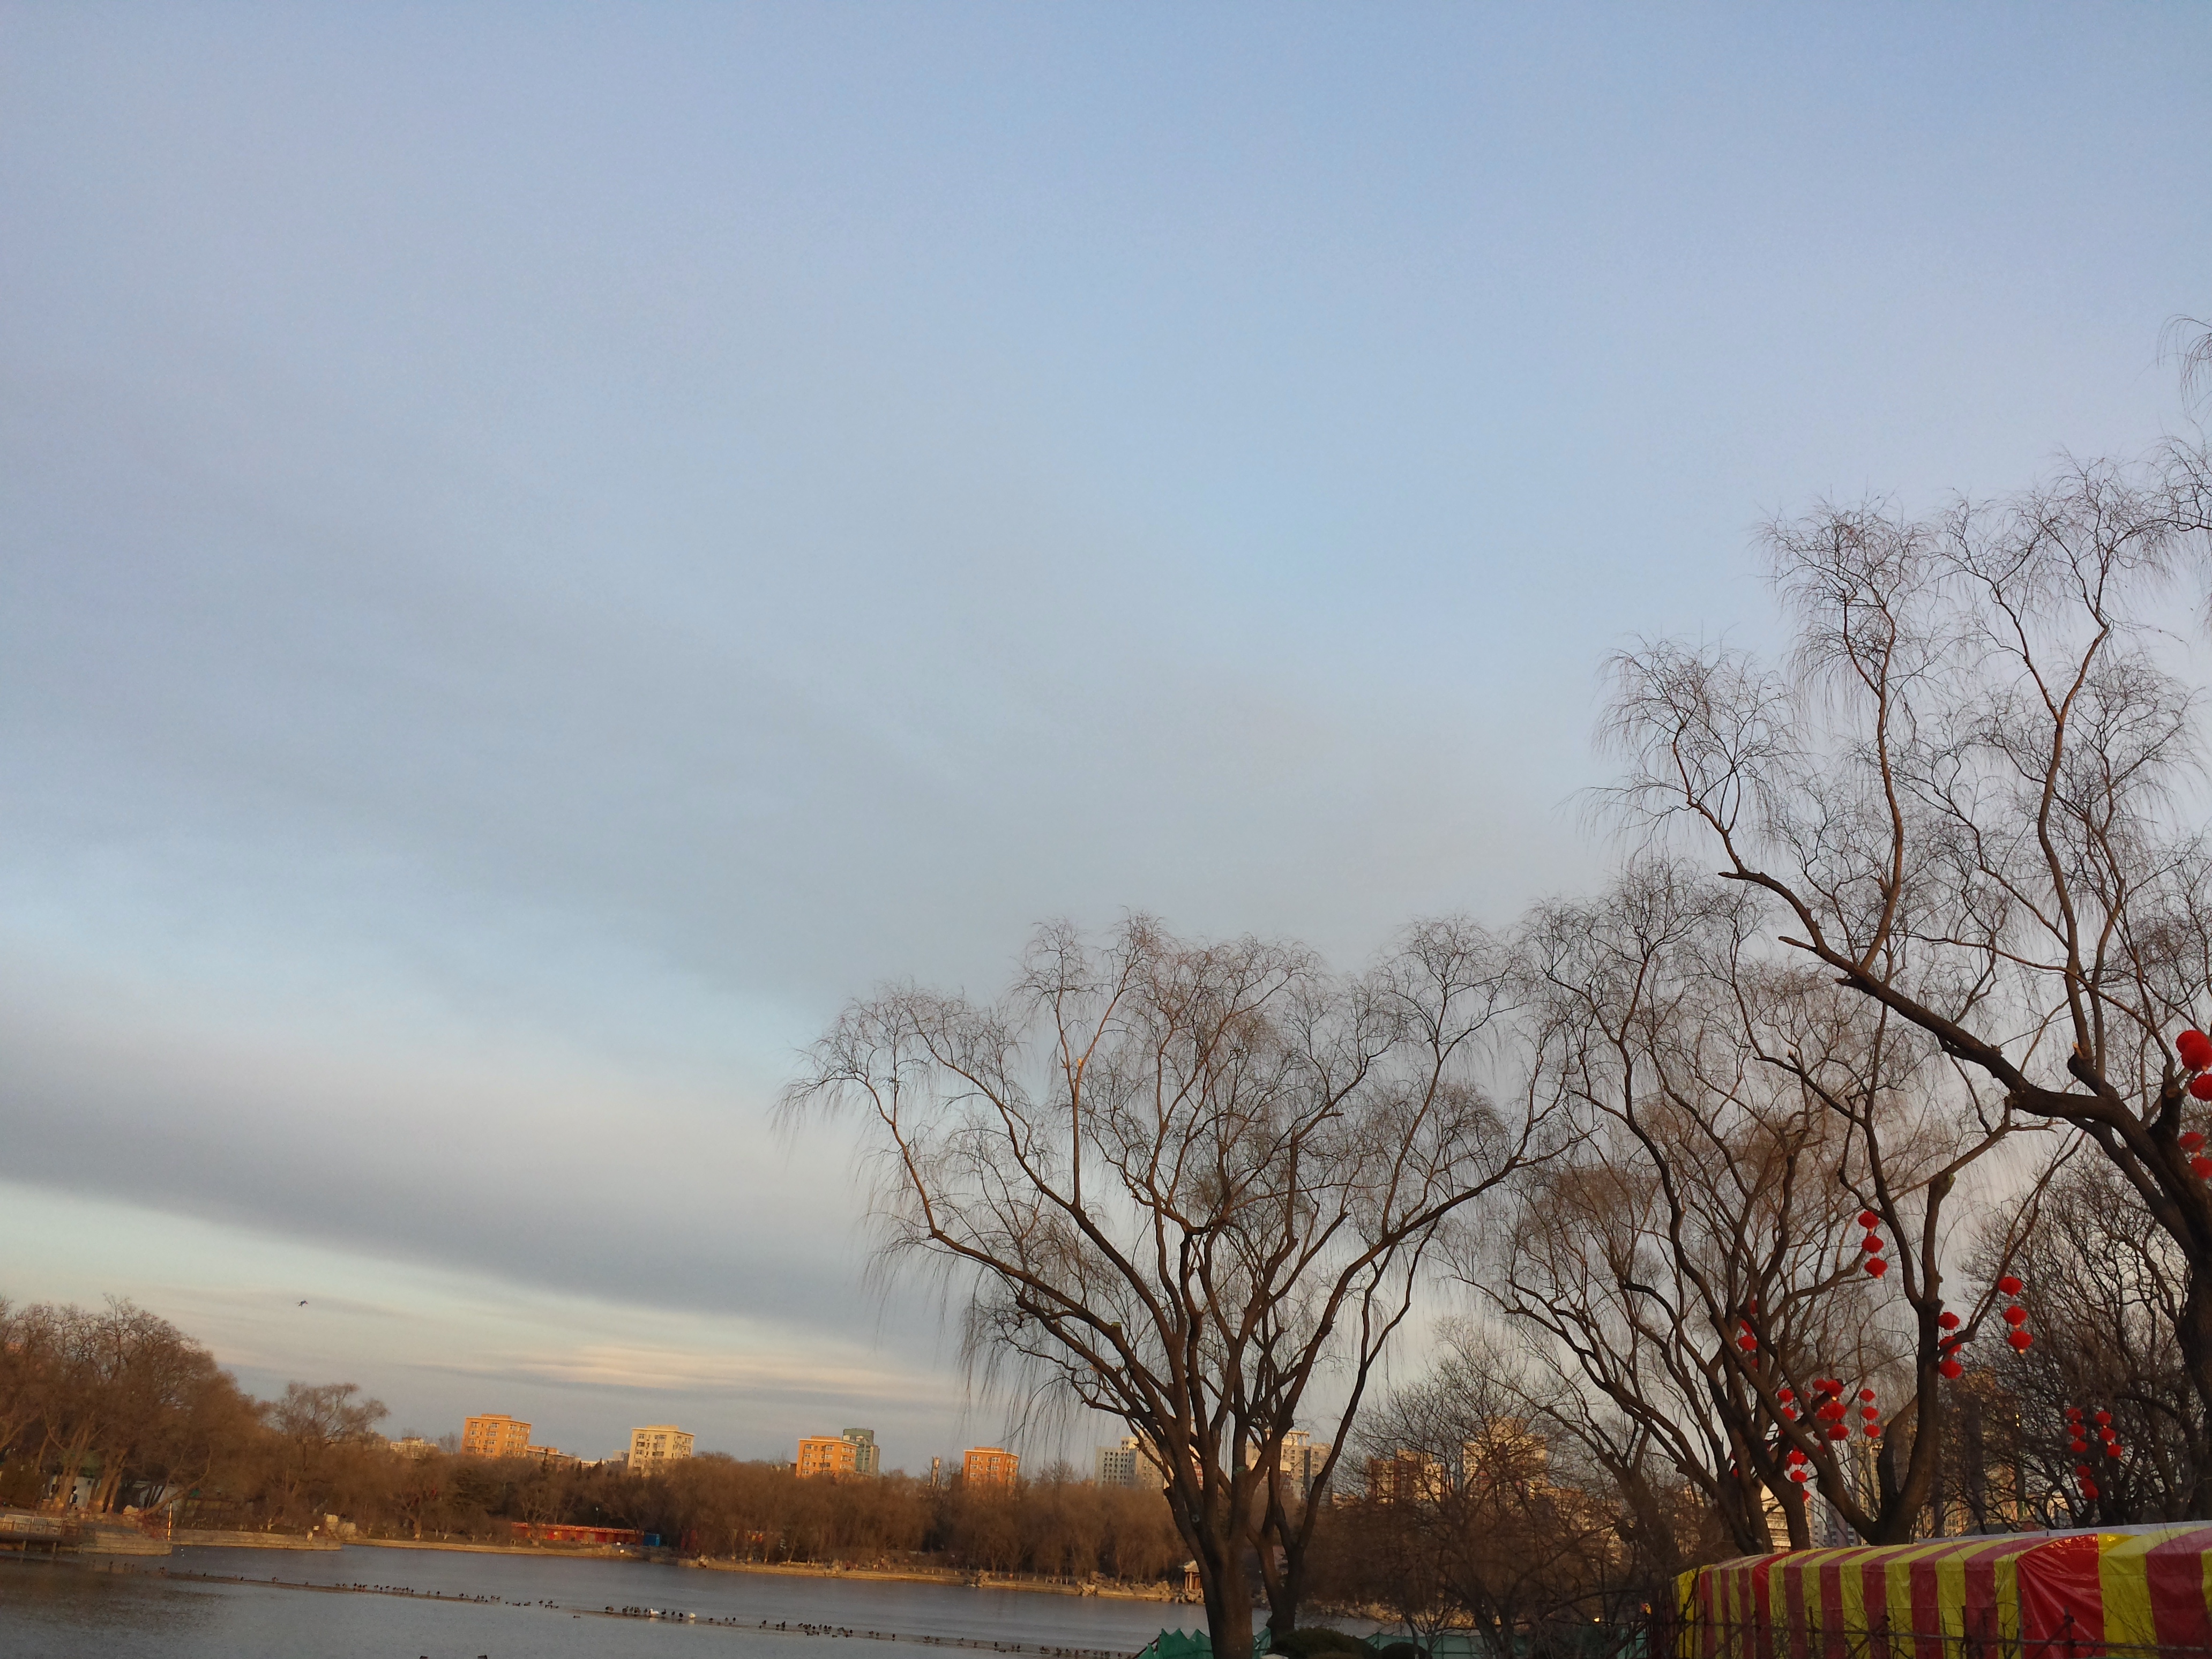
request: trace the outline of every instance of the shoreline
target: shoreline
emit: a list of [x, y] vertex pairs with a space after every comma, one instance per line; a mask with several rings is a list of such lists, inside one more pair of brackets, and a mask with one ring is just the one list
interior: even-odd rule
[[803, 1563], [765, 1563], [701, 1557], [682, 1559], [680, 1565], [709, 1571], [762, 1573], [786, 1576], [883, 1582], [939, 1583], [951, 1587], [994, 1590], [1012, 1590], [1076, 1597], [1174, 1603], [1179, 1599], [1163, 1585], [1139, 1588], [1027, 1580], [1010, 1576], [970, 1575], [950, 1570], [843, 1567]]
[[927, 1583], [983, 1590], [1009, 1590], [1076, 1597], [1177, 1604], [1182, 1600], [1162, 1583], [1144, 1588], [1115, 1584], [1088, 1585], [1024, 1579], [1012, 1576], [972, 1575], [952, 1570], [847, 1567], [809, 1563], [773, 1563], [681, 1555], [670, 1551], [647, 1552], [609, 1545], [571, 1547], [356, 1536], [338, 1540], [342, 1544], [384, 1548], [533, 1556], [546, 1559], [646, 1561], [659, 1559], [693, 1570], [872, 1582]]

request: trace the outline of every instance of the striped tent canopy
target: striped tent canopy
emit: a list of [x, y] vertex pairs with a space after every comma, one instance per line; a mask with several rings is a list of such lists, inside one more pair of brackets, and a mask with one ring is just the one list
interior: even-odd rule
[[1901, 1546], [1828, 1548], [1746, 1558], [1693, 1570], [1679, 1579], [1675, 1659], [2091, 1659], [2099, 1655], [2212, 1658], [2212, 1525], [2188, 1524], [1958, 1537]]

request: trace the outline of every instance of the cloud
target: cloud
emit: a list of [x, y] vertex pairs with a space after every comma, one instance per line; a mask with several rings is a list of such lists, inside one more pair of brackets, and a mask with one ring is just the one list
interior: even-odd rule
[[[988, 992], [1038, 919], [1151, 910], [1187, 932], [1281, 933], [1357, 959], [1413, 915], [1466, 908], [1497, 921], [1597, 866], [1562, 805], [1602, 771], [1587, 749], [1595, 664], [1627, 635], [1759, 626], [1743, 529], [1760, 505], [1839, 490], [2004, 487], [2054, 442], [2122, 447], [2157, 429], [2142, 362], [2166, 315], [2200, 307], [2212, 227], [2170, 212], [2200, 187], [2179, 133], [2203, 125], [2199, 21], [2012, 34], [1946, 14], [1900, 58], [1891, 30], [1823, 29], [1820, 44], [1655, 26], [1607, 36], [1470, 11], [1444, 27], [1295, 31], [1256, 60], [1234, 27], [1097, 29], [1071, 12], [971, 28], [895, 7], [865, 39], [802, 14], [677, 29], [615, 11], [550, 34], [434, 15], [175, 14], [126, 31], [70, 8], [13, 19], [0, 121], [0, 1124], [10, 1177], [155, 1251], [100, 1255], [112, 1289], [163, 1287], [159, 1241], [204, 1223], [270, 1317], [189, 1298], [264, 1374], [381, 1362], [279, 1294], [310, 1267], [364, 1305], [564, 1304], [503, 1346], [465, 1319], [426, 1318], [406, 1352], [457, 1367], [698, 1348], [746, 1395], [943, 1368], [927, 1298], [855, 1304], [864, 1203], [836, 1133], [775, 1140], [766, 1104], [842, 999], [890, 976]], [[526, 1382], [605, 1432], [662, 1358]], [[2001, 63], [1982, 88], [1902, 63]], [[850, 1358], [857, 1324], [888, 1358]]]
[[517, 1379], [557, 1385], [662, 1392], [744, 1393], [757, 1398], [823, 1403], [860, 1402], [872, 1404], [902, 1397], [908, 1406], [935, 1406], [949, 1414], [959, 1404], [958, 1392], [937, 1378], [918, 1382], [912, 1373], [848, 1358], [841, 1364], [828, 1357], [712, 1352], [683, 1348], [594, 1345], [550, 1353], [489, 1352], [455, 1361], [424, 1362], [421, 1368], [485, 1380]]

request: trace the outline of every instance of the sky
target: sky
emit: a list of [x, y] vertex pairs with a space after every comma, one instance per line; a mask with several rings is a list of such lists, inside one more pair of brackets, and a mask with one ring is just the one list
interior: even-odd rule
[[1607, 654], [1650, 636], [1770, 637], [1751, 537], [1766, 515], [1875, 495], [1917, 509], [2019, 487], [2063, 453], [2135, 454], [2185, 419], [2161, 327], [2212, 310], [2212, 11], [2187, 6], [1771, 9], [905, 4], [0, 7], [0, 1296], [141, 1302], [206, 1340], [250, 1389], [351, 1379], [433, 1436], [485, 1409], [531, 1418], [539, 1443], [603, 1455], [635, 1424], [675, 1421], [738, 1456], [789, 1456], [797, 1434], [868, 1424], [903, 1467], [1005, 1432], [1001, 1407], [966, 1389], [939, 1306], [921, 1286], [866, 1285], [865, 1199], [842, 1130], [775, 1131], [774, 1097], [845, 1000], [893, 978], [992, 994], [1037, 921], [1151, 911], [1188, 933], [1287, 935], [1353, 966], [1413, 917], [1462, 910], [1501, 926], [1533, 898], [1594, 884], [1608, 857], [1577, 806], [1607, 769], [1590, 743]]

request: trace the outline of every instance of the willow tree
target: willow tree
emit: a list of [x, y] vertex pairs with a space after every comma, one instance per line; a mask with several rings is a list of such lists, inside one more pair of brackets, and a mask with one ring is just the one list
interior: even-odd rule
[[1540, 1152], [1544, 1114], [1500, 1109], [1480, 1085], [1485, 1035], [1500, 1021], [1505, 968], [1492, 941], [1454, 921], [1414, 927], [1366, 974], [1333, 975], [1302, 948], [1255, 940], [1187, 944], [1140, 917], [1096, 942], [1062, 925], [1040, 931], [1008, 993], [991, 1005], [904, 986], [851, 1004], [783, 1097], [786, 1113], [857, 1113], [874, 1158], [879, 1242], [892, 1261], [949, 1271], [964, 1306], [969, 1353], [1030, 1366], [1077, 1402], [1118, 1418], [1151, 1449], [1181, 1535], [1196, 1561], [1214, 1653], [1237, 1659], [1251, 1651], [1255, 1622], [1246, 1564], [1262, 1532], [1285, 1559], [1268, 1580], [1275, 1633], [1293, 1628], [1310, 1527], [1281, 1523], [1279, 1448], [1298, 1414], [1328, 1399], [1338, 1425], [1331, 1462], [1384, 1348], [1409, 1314], [1422, 1261], [1452, 1216]]
[[[1544, 1395], [1544, 1413], [1584, 1443], [1632, 1493], [1648, 1479], [1638, 1461], [1656, 1456], [1704, 1496], [1742, 1553], [1771, 1549], [1768, 1516], [1779, 1513], [1793, 1547], [1810, 1542], [1806, 1494], [1817, 1489], [1851, 1528], [1872, 1543], [1911, 1537], [1934, 1491], [1948, 1403], [1942, 1373], [1948, 1332], [1972, 1340], [1988, 1302], [1943, 1289], [1958, 1213], [2017, 1217], [2020, 1203], [1997, 1204], [1987, 1161], [2014, 1135], [2015, 1119], [1993, 1091], [1978, 1091], [1917, 1030], [1844, 994], [1763, 943], [1753, 899], [1676, 864], [1640, 860], [1596, 900], [1539, 906], [1524, 929], [1520, 956], [1539, 1081], [1590, 1129], [1567, 1156], [1526, 1176], [1502, 1255], [1478, 1283], [1537, 1343], [1534, 1354], [1561, 1385]], [[1817, 1417], [1820, 1379], [1850, 1378], [1850, 1401]], [[1999, 1224], [1982, 1232], [2002, 1274], [2014, 1237]], [[2036, 1191], [2036, 1175], [2014, 1164], [2024, 1195]]]
[[[2113, 1167], [2182, 1258], [2186, 1278], [2176, 1337], [2195, 1389], [2212, 1407], [2212, 1195], [2182, 1142], [2192, 1103], [2172, 1039], [2212, 1014], [2212, 850], [2203, 831], [2198, 689], [2183, 672], [2174, 633], [2201, 620], [2201, 589], [2179, 579], [2203, 572], [2212, 509], [2212, 467], [2203, 447], [2174, 444], [2141, 465], [2082, 465], [2013, 498], [1916, 520], [1881, 507], [1825, 507], [1769, 530], [1770, 573], [1795, 629], [1794, 648], [1779, 665], [1729, 647], [1663, 643], [1623, 656], [1608, 732], [1632, 763], [1621, 804], [1715, 855], [1721, 876], [1759, 898], [1771, 940], [1985, 1084], [2003, 1112], [2079, 1129]], [[2192, 1514], [2212, 1517], [2212, 1461], [2199, 1449]]]

